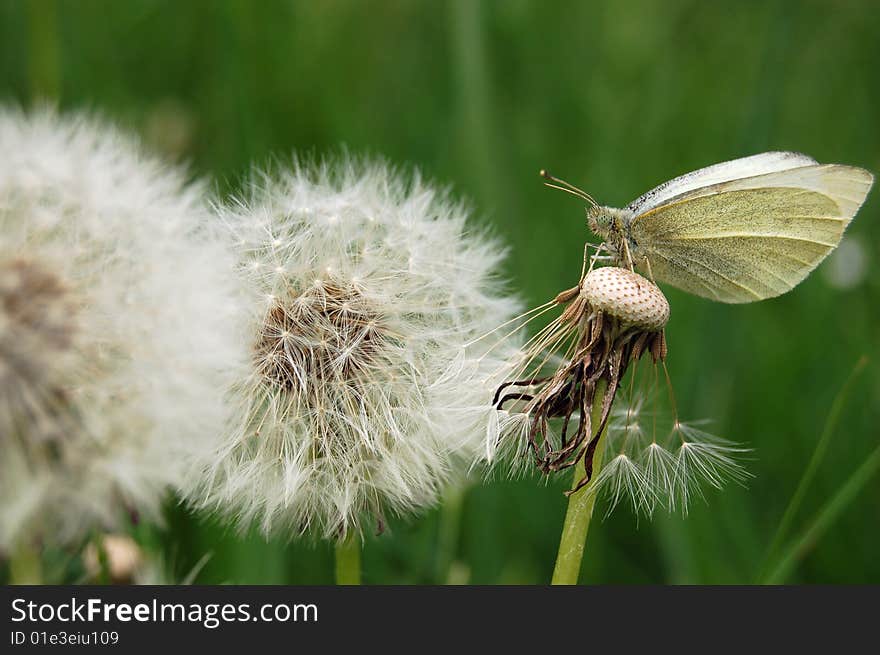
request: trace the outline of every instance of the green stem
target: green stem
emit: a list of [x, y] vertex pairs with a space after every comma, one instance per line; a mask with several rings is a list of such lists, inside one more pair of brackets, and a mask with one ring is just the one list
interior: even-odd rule
[[850, 477], [840, 490], [822, 509], [804, 532], [791, 545], [771, 572], [762, 582], [766, 584], [780, 584], [784, 582], [808, 549], [816, 544], [841, 513], [858, 495], [863, 488], [880, 469], [880, 446], [868, 456], [864, 462]]
[[10, 571], [9, 580], [11, 585], [37, 585], [42, 583], [42, 566], [39, 552], [34, 548], [28, 545], [24, 545], [17, 548], [12, 555], [10, 562]]
[[830, 444], [831, 438], [835, 431], [846, 400], [852, 386], [867, 363], [867, 357], [862, 356], [858, 361], [842, 387], [835, 397], [821, 433], [810, 460], [788, 505], [779, 523], [771, 543], [764, 558], [764, 562], [758, 576], [759, 580], [766, 577], [769, 568], [783, 542], [788, 536], [791, 524], [801, 505], [806, 492], [810, 487]]
[[[587, 536], [597, 495], [591, 493], [591, 483], [570, 496], [561, 535], [558, 553], [551, 584], [556, 585], [572, 585], [577, 584]], [[597, 426], [600, 420], [602, 409], [602, 401], [605, 391], [605, 384], [601, 382], [597, 385], [593, 406], [591, 410], [591, 426]], [[600, 442], [594, 454], [592, 475], [594, 480], [601, 468], [605, 444]], [[586, 475], [583, 457], [575, 468], [573, 486]], [[599, 438], [602, 434], [598, 434], [592, 438]]]
[[455, 558], [459, 540], [462, 512], [466, 490], [464, 484], [452, 487], [445, 497], [440, 509], [438, 532], [435, 577], [437, 584], [449, 584], [451, 568]]
[[355, 534], [351, 533], [342, 540], [337, 542], [335, 548], [335, 573], [337, 585], [361, 585], [361, 546], [359, 537]]

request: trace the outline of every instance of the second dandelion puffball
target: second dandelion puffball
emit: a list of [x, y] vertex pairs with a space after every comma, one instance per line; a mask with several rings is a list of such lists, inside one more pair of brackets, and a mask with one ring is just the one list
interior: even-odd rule
[[240, 200], [219, 211], [238, 248], [240, 276], [245, 290], [240, 309], [249, 322], [250, 363], [239, 375], [229, 397], [236, 416], [211, 465], [190, 494], [197, 504], [215, 509], [245, 525], [256, 523], [265, 531], [338, 537], [354, 531], [375, 530], [385, 514], [414, 511], [434, 503], [446, 484], [482, 454], [494, 374], [502, 369], [506, 343], [492, 350], [492, 340], [479, 338], [516, 313], [517, 305], [505, 292], [496, 275], [504, 254], [498, 244], [475, 229], [465, 208], [417, 178], [408, 181], [385, 166], [340, 160], [326, 165], [300, 165], [281, 175], [258, 177]]

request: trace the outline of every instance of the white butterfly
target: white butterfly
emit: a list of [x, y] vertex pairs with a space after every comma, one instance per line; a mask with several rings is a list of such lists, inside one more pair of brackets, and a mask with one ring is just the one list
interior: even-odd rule
[[864, 169], [838, 164], [820, 164], [807, 155], [791, 152], [770, 152], [713, 165], [681, 176], [652, 189], [622, 209], [601, 206], [582, 190], [544, 173], [551, 186], [576, 194], [591, 204], [587, 211], [589, 228], [601, 238], [618, 265], [639, 268], [658, 281], [665, 282], [694, 294], [727, 303], [745, 303], [777, 296], [797, 286], [838, 244], [847, 226], [864, 201], [873, 183], [873, 175]]

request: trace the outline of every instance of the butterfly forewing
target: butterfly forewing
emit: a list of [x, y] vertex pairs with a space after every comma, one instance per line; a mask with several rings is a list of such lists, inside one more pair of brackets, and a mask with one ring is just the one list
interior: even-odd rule
[[648, 259], [650, 272], [656, 279], [695, 294], [724, 302], [736, 303], [749, 302], [777, 296], [793, 288], [836, 247], [847, 225], [863, 202], [873, 182], [872, 174], [862, 169], [839, 165], [809, 165], [689, 188], [657, 205], [633, 216], [629, 231], [638, 248], [638, 256]]
[[768, 152], [716, 164], [684, 174], [660, 185], [644, 194], [629, 204], [626, 208], [638, 215], [665, 203], [672, 198], [687, 192], [696, 190], [720, 183], [817, 164], [816, 160], [806, 155], [794, 152], [782, 151], [778, 152]]

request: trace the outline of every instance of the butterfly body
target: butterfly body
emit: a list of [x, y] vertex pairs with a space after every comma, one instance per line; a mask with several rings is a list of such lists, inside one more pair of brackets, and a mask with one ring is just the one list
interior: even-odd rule
[[641, 270], [653, 279], [720, 302], [745, 303], [778, 296], [796, 286], [838, 245], [845, 229], [863, 203], [873, 183], [873, 175], [864, 169], [836, 164], [820, 164], [806, 155], [789, 152], [771, 152], [715, 165], [683, 175], [653, 189], [622, 209], [600, 206], [584, 193], [591, 206], [587, 209], [588, 227], [600, 238], [617, 265]]

